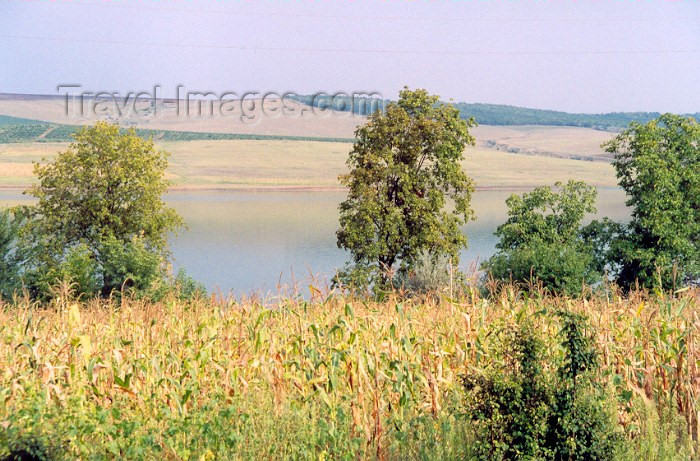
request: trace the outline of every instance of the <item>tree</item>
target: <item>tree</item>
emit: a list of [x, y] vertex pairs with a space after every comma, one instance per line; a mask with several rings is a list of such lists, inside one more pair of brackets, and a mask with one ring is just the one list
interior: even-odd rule
[[[22, 233], [28, 253], [26, 260], [33, 262], [26, 276], [41, 291], [66, 275], [73, 282], [97, 286], [103, 296], [122, 287], [141, 283], [136, 278], [143, 275], [144, 267], [156, 268], [160, 265], [152, 263], [155, 257], [162, 263], [168, 256], [167, 234], [183, 223], [176, 212], [165, 205], [161, 197], [168, 185], [164, 178], [168, 154], [155, 148], [153, 141], [141, 138], [132, 130], [122, 133], [117, 125], [99, 122], [93, 126], [82, 129], [74, 135], [74, 141], [66, 151], [59, 153], [53, 162], [34, 165], [38, 183], [27, 192], [38, 199], [38, 204], [21, 210], [28, 219]], [[139, 256], [139, 261], [114, 261], [119, 256]], [[129, 263], [138, 269], [131, 272], [125, 269]], [[88, 275], [92, 267], [96, 273], [93, 281]]]
[[527, 282], [534, 278], [539, 280], [549, 289], [567, 294], [579, 294], [584, 283], [591, 284], [598, 280], [600, 276], [592, 248], [582, 237], [584, 230], [581, 223], [586, 214], [595, 212], [596, 189], [580, 181], [569, 181], [566, 185], [556, 182], [555, 186], [560, 188], [558, 193], [548, 186], [537, 188], [521, 196], [513, 194], [506, 200], [509, 219], [494, 233], [500, 239], [496, 246], [498, 252], [482, 265], [495, 279]]
[[667, 289], [672, 288], [676, 283], [696, 280], [700, 274], [700, 127], [694, 119], [670, 114], [666, 114], [645, 124], [633, 122], [629, 128], [604, 145], [605, 151], [615, 154], [614, 165], [620, 185], [628, 195], [627, 205], [633, 207], [631, 223], [619, 231], [609, 244], [608, 256], [611, 264], [618, 268], [617, 281], [622, 287], [629, 288], [638, 282], [645, 287], [658, 286]]
[[438, 103], [439, 98], [419, 89], [414, 91], [404, 87], [397, 102], [388, 103], [384, 112], [378, 111], [371, 115], [367, 124], [357, 129], [355, 142], [347, 162], [351, 172], [340, 177], [340, 182], [349, 188], [348, 197], [340, 206], [340, 228], [337, 233], [338, 247], [351, 251], [354, 264], [340, 276], [347, 282], [358, 283], [357, 277], [386, 283], [395, 269], [407, 270], [422, 250], [436, 256], [448, 253], [456, 264], [459, 250], [467, 245], [467, 238], [460, 230], [460, 226], [474, 217], [470, 205], [473, 183], [460, 166], [465, 146], [475, 144], [468, 129], [476, 124], [472, 119], [466, 121], [459, 118], [459, 111], [451, 105]]

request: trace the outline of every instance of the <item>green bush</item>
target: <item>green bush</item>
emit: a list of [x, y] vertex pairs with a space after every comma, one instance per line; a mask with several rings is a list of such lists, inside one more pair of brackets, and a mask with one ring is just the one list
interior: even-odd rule
[[107, 240], [103, 243], [101, 251], [102, 267], [102, 295], [107, 296], [113, 292], [140, 294], [146, 294], [163, 280], [164, 273], [163, 268], [164, 260], [161, 255], [150, 250], [143, 239], [134, 236], [131, 241], [125, 244], [113, 238]]
[[544, 341], [526, 320], [503, 331], [499, 357], [486, 371], [467, 374], [463, 378], [463, 386], [466, 392], [465, 403], [466, 415], [472, 421], [475, 433], [474, 449], [476, 458], [485, 460], [502, 459], [605, 460], [614, 459], [621, 437], [615, 430], [614, 409], [610, 404], [610, 396], [596, 380], [598, 362], [592, 339], [585, 331], [586, 326], [585, 317], [567, 312], [561, 312], [562, 325], [560, 335], [562, 354], [559, 358], [546, 350]]
[[544, 344], [535, 334], [531, 326], [525, 324], [522, 328], [508, 331], [503, 346], [503, 358], [484, 374], [475, 373], [464, 376], [463, 385], [467, 393], [466, 404], [466, 413], [473, 423], [477, 433], [474, 444], [475, 455], [480, 459], [539, 459], [547, 457], [549, 450], [545, 443], [548, 427], [548, 418], [552, 403], [551, 386], [543, 369]]
[[0, 211], [0, 300], [4, 298], [9, 299], [15, 291], [20, 288], [20, 262], [16, 250], [18, 231], [17, 221], [15, 221], [10, 211], [4, 209]]
[[580, 460], [606, 460], [614, 457], [621, 434], [615, 431], [616, 423], [612, 397], [605, 390], [597, 378], [599, 363], [593, 336], [585, 330], [588, 328], [586, 318], [582, 315], [560, 310], [558, 314], [562, 322], [560, 334], [561, 344], [564, 350], [564, 360], [558, 365], [557, 375], [553, 388], [553, 403], [549, 417], [547, 443], [555, 459]]
[[[4, 454], [0, 450], [0, 461], [57, 461], [63, 459], [60, 454], [59, 450], [53, 445], [53, 441], [49, 436], [33, 434], [15, 434], [9, 430], [0, 440], [0, 446], [5, 445], [8, 453]], [[6, 437], [7, 441], [1, 439]]]
[[87, 297], [91, 297], [97, 294], [101, 286], [101, 281], [98, 263], [93, 257], [87, 245], [80, 244], [69, 249], [66, 258], [58, 267], [58, 272], [54, 278], [71, 283], [75, 294], [78, 298]]
[[593, 284], [599, 280], [599, 274], [592, 269], [593, 259], [591, 253], [583, 245], [565, 246], [536, 242], [513, 250], [507, 253], [497, 254], [488, 261], [488, 267], [492, 276], [498, 279], [505, 280], [510, 279], [521, 282], [541, 282], [543, 286], [555, 292], [569, 295], [580, 294], [585, 284]]
[[536, 279], [552, 291], [569, 295], [580, 294], [584, 285], [597, 283], [601, 278], [593, 246], [583, 238], [582, 220], [586, 214], [595, 212], [594, 204], [596, 196], [595, 189], [580, 181], [570, 181], [566, 184], [555, 183], [560, 189], [558, 193], [549, 187], [540, 187], [522, 195], [511, 195], [507, 200], [509, 219], [494, 233], [500, 238], [495, 248], [499, 251], [481, 266], [496, 280], [529, 283]]
[[192, 300], [197, 298], [206, 296], [207, 292], [205, 285], [189, 276], [183, 268], [179, 269], [174, 278], [172, 285], [172, 290], [180, 300]]

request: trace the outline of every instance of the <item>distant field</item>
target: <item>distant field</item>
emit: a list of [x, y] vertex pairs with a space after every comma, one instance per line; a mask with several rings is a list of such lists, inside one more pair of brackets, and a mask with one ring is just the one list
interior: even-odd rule
[[280, 110], [275, 111], [276, 100], [266, 101], [264, 113], [260, 100], [252, 100], [241, 106], [214, 103], [210, 105], [190, 102], [188, 115], [187, 107], [182, 100], [178, 106], [174, 103], [165, 103], [155, 116], [149, 102], [136, 103], [136, 113], [124, 110], [121, 116], [113, 106], [103, 104], [96, 109], [107, 108], [103, 116], [96, 115], [96, 111], [87, 103], [81, 112], [78, 104], [69, 106], [69, 111], [67, 115], [65, 99], [59, 98], [15, 97], [4, 95], [0, 100], [0, 115], [36, 120], [57, 124], [74, 125], [91, 124], [100, 119], [105, 119], [125, 125], [143, 129], [200, 132], [315, 137], [348, 138], [352, 137], [356, 126], [365, 122], [365, 117], [348, 113], [322, 113], [303, 104], [291, 101], [285, 103], [289, 106], [284, 117]]
[[[174, 103], [166, 103], [158, 117], [111, 117], [111, 121], [140, 128], [140, 135], [153, 137], [159, 145], [172, 153], [169, 177], [177, 188], [309, 187], [314, 188], [338, 187], [337, 176], [346, 171], [345, 162], [355, 127], [366, 121], [364, 117], [347, 113], [324, 115], [314, 114], [309, 106], [292, 102], [293, 109], [306, 114], [295, 117], [261, 117], [245, 122], [241, 122], [242, 108], [230, 112], [227, 117], [185, 117], [177, 115]], [[616, 181], [609, 157], [600, 147], [613, 133], [586, 128], [551, 126], [495, 126], [481, 125], [472, 130], [477, 140], [477, 147], [467, 149], [466, 169], [481, 188], [525, 188], [571, 178], [582, 179], [599, 186], [615, 186]], [[0, 95], [0, 187], [23, 187], [32, 182], [31, 163], [65, 148], [76, 125], [93, 123], [97, 117], [66, 117], [64, 99], [27, 96]], [[139, 103], [138, 110], [147, 111], [149, 104]], [[213, 109], [216, 114], [222, 108], [216, 104]], [[181, 102], [179, 111], [186, 110]]]
[[[301, 140], [319, 140], [314, 138], [353, 139], [355, 127], [366, 122], [366, 117], [345, 112], [327, 112], [293, 101], [285, 101], [285, 117], [279, 109], [280, 101], [267, 100], [264, 109], [260, 100], [247, 101], [242, 105], [213, 102], [191, 102], [187, 107], [185, 103], [165, 102], [154, 110], [150, 103], [139, 102], [129, 110], [118, 109], [111, 102], [85, 103], [81, 112], [78, 104], [68, 103], [69, 114], [66, 113], [66, 101], [62, 98], [41, 96], [0, 94], [0, 142], [66, 141], [74, 128], [66, 126], [56, 128], [55, 124], [79, 126], [103, 119], [148, 131], [143, 133], [165, 141], [212, 139], [295, 137]], [[482, 147], [529, 155], [538, 155], [589, 160], [606, 160], [600, 144], [615, 135], [610, 132], [578, 127], [529, 125], [509, 126], [481, 125], [472, 130]], [[99, 108], [106, 110], [99, 117]]]
[[[172, 153], [168, 175], [176, 188], [221, 188], [288, 187], [323, 188], [338, 187], [337, 176], [346, 171], [345, 161], [352, 144], [334, 142], [225, 140], [213, 141], [164, 142], [158, 145]], [[478, 147], [467, 149], [464, 167], [480, 188], [523, 188], [552, 183], [557, 180], [582, 179], [599, 187], [613, 187], [617, 183], [612, 166], [606, 162], [594, 162], [547, 157], [511, 154], [501, 151]], [[67, 147], [68, 143], [22, 143], [0, 145], [0, 187], [23, 187], [33, 182], [31, 162], [40, 161], [43, 156], [50, 156]]]
[[579, 160], [598, 161], [610, 161], [613, 157], [601, 149], [601, 144], [613, 138], [615, 133], [584, 128], [574, 127], [532, 126], [484, 126], [475, 127], [473, 132], [479, 142], [480, 147], [505, 151], [518, 154], [547, 156]]

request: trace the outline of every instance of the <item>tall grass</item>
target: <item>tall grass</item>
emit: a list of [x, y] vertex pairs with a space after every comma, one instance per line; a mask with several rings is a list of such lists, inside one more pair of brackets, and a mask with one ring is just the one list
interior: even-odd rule
[[[492, 338], [497, 332], [527, 316], [546, 338], [555, 338], [560, 322], [551, 312], [560, 308], [587, 314], [595, 334], [602, 361], [601, 378], [608, 384], [625, 442], [618, 456], [628, 459], [688, 459], [695, 453], [698, 434], [698, 354], [694, 340], [699, 328], [697, 290], [671, 295], [633, 293], [626, 298], [615, 294], [580, 301], [542, 295], [529, 296], [507, 286], [492, 297], [483, 299], [473, 290], [454, 300], [420, 302], [394, 299], [379, 303], [318, 294], [310, 301], [279, 299], [266, 302], [220, 299], [155, 303], [124, 300], [117, 304], [94, 301], [79, 306], [65, 296], [42, 308], [22, 299], [0, 309], [0, 459], [17, 443], [36, 444], [72, 459], [470, 459], [471, 430], [463, 414], [461, 376], [499, 359]], [[561, 353], [555, 340], [547, 343], [551, 354]]]

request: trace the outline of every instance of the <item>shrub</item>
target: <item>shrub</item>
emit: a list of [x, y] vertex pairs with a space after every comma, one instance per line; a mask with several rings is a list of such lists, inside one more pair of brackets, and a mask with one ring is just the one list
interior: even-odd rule
[[545, 442], [549, 412], [552, 402], [551, 387], [542, 365], [544, 353], [542, 340], [536, 336], [530, 324], [523, 327], [506, 332], [506, 337], [502, 351], [502, 361], [496, 362], [493, 368], [484, 374], [475, 373], [464, 376], [463, 385], [467, 392], [466, 413], [475, 424], [477, 434], [475, 438], [475, 452], [480, 459], [540, 459], [549, 454]]
[[448, 292], [457, 282], [461, 281], [461, 274], [452, 265], [449, 255], [443, 254], [433, 255], [426, 251], [421, 251], [411, 265], [411, 269], [403, 272], [397, 276], [395, 286], [403, 286], [411, 295], [432, 295], [436, 296]]
[[615, 430], [614, 413], [608, 402], [609, 396], [595, 379], [598, 368], [597, 356], [590, 336], [585, 333], [585, 317], [567, 312], [561, 312], [562, 325], [560, 335], [563, 356], [558, 358], [545, 349], [545, 343], [526, 319], [500, 333], [504, 339], [500, 347], [500, 355], [484, 373], [473, 373], [463, 376], [463, 386], [466, 392], [465, 405], [467, 417], [475, 424], [475, 448], [478, 459], [534, 459], [609, 460], [615, 456], [619, 438]]
[[9, 210], [0, 210], [0, 300], [3, 298], [10, 298], [15, 290], [20, 288], [20, 263], [16, 250], [18, 231], [17, 221], [13, 217]]
[[613, 458], [620, 435], [615, 430], [614, 410], [607, 401], [610, 397], [600, 383], [596, 380], [599, 367], [598, 356], [594, 346], [594, 338], [586, 331], [587, 325], [586, 318], [582, 315], [564, 311], [558, 313], [562, 321], [562, 327], [560, 333], [561, 344], [564, 350], [564, 360], [558, 365], [557, 376], [553, 390], [553, 403], [549, 417], [547, 443], [554, 459], [583, 460], [605, 460]]
[[599, 280], [599, 274], [592, 269], [593, 261], [592, 254], [583, 245], [565, 246], [550, 243], [536, 242], [518, 248], [508, 252], [497, 254], [489, 260], [487, 266], [490, 273], [494, 278], [502, 280], [512, 280], [520, 282], [539, 281], [547, 288], [555, 292], [569, 295], [581, 293], [584, 284], [593, 284]]
[[508, 281], [529, 282], [538, 278], [547, 289], [566, 294], [580, 294], [584, 284], [591, 284], [601, 279], [592, 245], [583, 239], [581, 222], [586, 214], [595, 212], [594, 204], [596, 196], [595, 189], [580, 181], [570, 181], [566, 184], [556, 183], [560, 190], [556, 192], [549, 187], [540, 187], [522, 195], [511, 195], [507, 200], [509, 218], [495, 233], [499, 238], [497, 245], [498, 252], [481, 266], [495, 279]]
[[163, 259], [160, 255], [148, 249], [143, 239], [136, 237], [125, 244], [115, 239], [111, 238], [104, 242], [101, 251], [104, 262], [102, 268], [102, 295], [107, 297], [112, 291], [123, 292], [131, 292], [135, 294], [143, 294], [154, 288], [158, 283], [162, 281], [164, 276]]
[[[35, 430], [29, 432], [25, 432], [21, 429], [13, 426], [8, 426], [0, 436], [0, 461], [57, 461], [63, 459], [60, 449], [55, 443], [51, 436], [39, 432]], [[6, 448], [4, 453], [2, 447]]]
[[181, 268], [176, 274], [173, 281], [172, 286], [173, 291], [180, 300], [192, 300], [206, 296], [207, 292], [205, 285], [202, 283], [197, 281], [188, 275], [185, 270]]
[[101, 286], [101, 281], [99, 275], [99, 268], [97, 262], [92, 256], [88, 247], [84, 244], [80, 244], [69, 249], [65, 259], [57, 268], [57, 274], [54, 275], [49, 271], [49, 275], [53, 275], [52, 277], [47, 277], [47, 284], [54, 280], [61, 280], [73, 284], [74, 293], [78, 298], [85, 297], [89, 298], [95, 296], [98, 292]]

